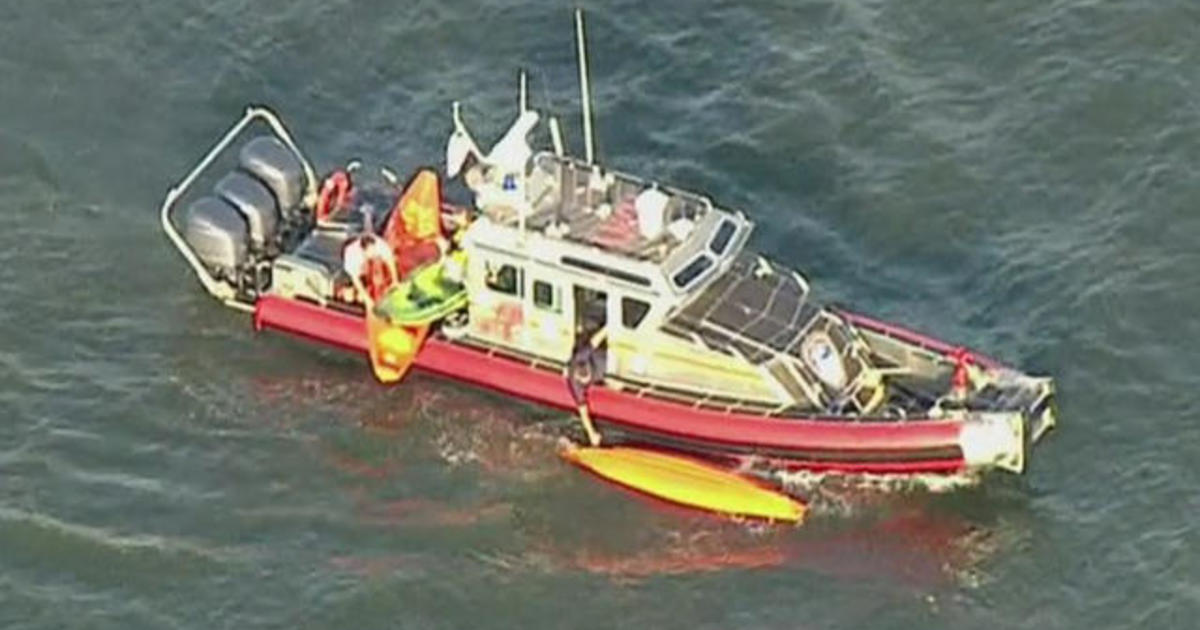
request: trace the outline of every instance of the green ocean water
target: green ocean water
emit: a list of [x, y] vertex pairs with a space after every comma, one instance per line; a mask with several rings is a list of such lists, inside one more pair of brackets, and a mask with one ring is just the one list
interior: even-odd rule
[[441, 161], [453, 98], [483, 141], [497, 137], [512, 119], [517, 67], [529, 68], [531, 104], [562, 115], [569, 149], [582, 150], [570, 6], [551, 2], [7, 1], [0, 6], [0, 628], [1189, 628], [1200, 611], [1200, 473], [1200, 209], [1200, 5], [1189, 1], [586, 2], [599, 156], [620, 169], [701, 191], [758, 219], [755, 247], [806, 272], [818, 294], [1059, 378], [1061, 427], [1037, 452], [1028, 476], [946, 491], [876, 490], [832, 479], [800, 480], [797, 489], [815, 504], [809, 524], [796, 530], [748, 527], [655, 506], [587, 478], [556, 459], [555, 438], [570, 417], [420, 374], [396, 390], [376, 386], [361, 359], [254, 332], [248, 320], [207, 298], [157, 227], [161, 198], [250, 102], [273, 105], [322, 169], [356, 157], [404, 171]]

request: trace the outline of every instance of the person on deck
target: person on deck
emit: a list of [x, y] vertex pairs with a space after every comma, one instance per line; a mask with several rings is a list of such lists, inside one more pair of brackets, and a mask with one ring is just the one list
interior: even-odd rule
[[372, 234], [366, 233], [352, 239], [345, 247], [342, 253], [344, 271], [350, 278], [360, 298], [369, 306], [378, 301], [383, 295], [398, 279], [396, 265], [391, 249], [385, 242]]
[[953, 363], [950, 381], [950, 387], [947, 393], [937, 399], [931, 410], [931, 415], [940, 416], [948, 412], [961, 412], [969, 409], [972, 395], [987, 387], [991, 382], [991, 378], [984, 369], [979, 366], [979, 361], [971, 352], [964, 348], [960, 347], [952, 349], [947, 356]]
[[587, 391], [590, 385], [604, 382], [606, 371], [606, 351], [607, 329], [604, 325], [586, 321], [577, 331], [575, 348], [567, 368], [567, 381], [572, 397], [576, 404], [578, 414], [591, 446], [599, 446], [602, 437], [595, 428], [591, 417], [587, 399]]

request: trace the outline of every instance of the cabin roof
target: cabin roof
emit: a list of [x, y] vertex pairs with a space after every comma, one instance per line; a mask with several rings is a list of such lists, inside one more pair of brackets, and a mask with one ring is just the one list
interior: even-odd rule
[[697, 288], [739, 252], [754, 226], [744, 215], [716, 208], [706, 197], [653, 183], [551, 153], [540, 153], [532, 159], [528, 174], [520, 177], [481, 164], [467, 173], [467, 185], [476, 192], [476, 207], [495, 225], [524, 230], [550, 240], [578, 244], [592, 250], [610, 266], [642, 269], [653, 264], [675, 294], [686, 293]]

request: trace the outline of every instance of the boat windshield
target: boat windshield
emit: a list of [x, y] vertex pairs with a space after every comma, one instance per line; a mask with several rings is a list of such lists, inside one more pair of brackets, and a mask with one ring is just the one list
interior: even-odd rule
[[663, 264], [664, 273], [669, 279], [673, 289], [679, 292], [689, 292], [705, 283], [726, 266], [722, 263], [736, 257], [747, 238], [752, 225], [739, 215], [715, 208], [696, 225], [687, 239]]
[[718, 256], [724, 255], [737, 229], [733, 221], [727, 219], [722, 221], [709, 244], [709, 248], [712, 253]]
[[707, 254], [700, 254], [694, 258], [681, 269], [673, 274], [672, 281], [675, 287], [679, 289], [685, 289], [694, 283], [709, 269], [713, 266], [713, 258]]

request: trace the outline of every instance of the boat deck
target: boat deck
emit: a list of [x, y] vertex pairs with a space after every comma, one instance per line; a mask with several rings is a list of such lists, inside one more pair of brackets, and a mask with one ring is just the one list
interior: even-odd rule
[[[561, 159], [548, 153], [535, 157], [533, 172], [529, 175], [526, 193], [530, 208], [525, 220], [525, 228], [554, 237], [594, 246], [638, 260], [661, 263], [680, 245], [686, 241], [702, 218], [714, 209], [708, 199], [689, 193], [667, 189], [615, 172], [602, 173], [597, 166]], [[661, 225], [648, 235], [639, 220], [639, 197], [648, 191], [661, 205]], [[519, 210], [504, 203], [486, 204], [482, 209], [494, 222], [514, 226], [520, 222]]]

